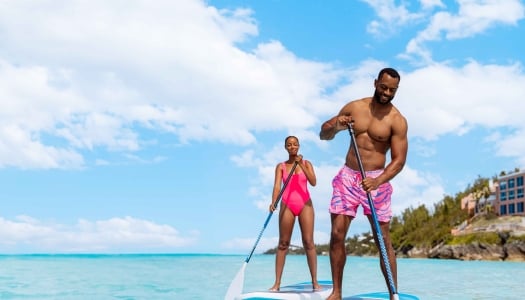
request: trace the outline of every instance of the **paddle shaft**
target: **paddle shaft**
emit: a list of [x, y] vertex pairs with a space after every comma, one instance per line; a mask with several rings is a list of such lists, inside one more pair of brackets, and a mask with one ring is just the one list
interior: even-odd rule
[[[299, 162], [295, 161], [291, 169], [289, 174], [286, 179], [280, 191], [274, 204], [274, 209], [276, 209], [284, 191], [288, 184], [291, 179], [292, 175], [293, 175], [298, 163]], [[273, 211], [270, 211], [267, 217], [263, 227], [259, 234], [255, 243], [250, 253], [247, 257], [245, 261], [247, 264], [251, 258], [263, 233], [263, 232], [267, 226], [273, 214]]]
[[[386, 248], [380, 226], [377, 217], [376, 211], [374, 206], [373, 199], [370, 192], [367, 192], [368, 203], [370, 207], [371, 212], [373, 221], [373, 226], [376, 232], [377, 237], [379, 244], [381, 255], [383, 259], [387, 275], [390, 288], [393, 294], [397, 294], [397, 290], [395, 286], [392, 274], [391, 266], [388, 257]], [[348, 127], [352, 141], [351, 142], [354, 148], [356, 157], [363, 181], [366, 177], [366, 176], [358, 148], [353, 127], [351, 121], [348, 125]]]

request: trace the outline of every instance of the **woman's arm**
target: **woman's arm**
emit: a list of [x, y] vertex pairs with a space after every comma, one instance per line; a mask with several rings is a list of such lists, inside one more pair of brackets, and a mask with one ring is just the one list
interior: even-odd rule
[[274, 183], [272, 195], [272, 199], [270, 207], [270, 211], [272, 211], [272, 212], [276, 209], [275, 207], [275, 203], [280, 192], [282, 177], [282, 173], [281, 163], [278, 163], [275, 169]]
[[309, 185], [315, 186], [316, 184], [316, 177], [313, 166], [310, 161], [306, 160], [302, 160], [300, 164], [299, 162], [299, 165], [303, 171], [306, 176], [308, 181], [311, 184]]

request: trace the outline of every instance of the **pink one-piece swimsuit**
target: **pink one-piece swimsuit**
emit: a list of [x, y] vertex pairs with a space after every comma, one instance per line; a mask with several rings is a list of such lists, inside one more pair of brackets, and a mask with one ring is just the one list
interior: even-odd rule
[[[299, 216], [304, 206], [310, 199], [310, 195], [307, 186], [308, 181], [306, 175], [302, 172], [293, 174], [287, 186], [283, 192], [282, 197], [282, 201], [290, 210], [295, 216]], [[282, 164], [283, 175], [282, 177], [284, 183], [288, 175], [288, 171], [284, 162]]]

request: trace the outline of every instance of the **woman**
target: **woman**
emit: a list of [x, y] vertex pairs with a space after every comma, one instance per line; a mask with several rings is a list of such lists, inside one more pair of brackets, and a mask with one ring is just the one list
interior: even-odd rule
[[288, 251], [296, 217], [298, 217], [299, 224], [301, 231], [303, 246], [306, 253], [308, 266], [310, 271], [313, 289], [316, 290], [320, 288], [317, 279], [317, 254], [313, 238], [314, 224], [314, 210], [307, 186], [309, 184], [315, 187], [316, 183], [316, 178], [312, 164], [308, 161], [303, 159], [298, 153], [300, 147], [298, 138], [294, 136], [288, 136], [285, 140], [285, 148], [289, 155], [289, 159], [276, 165], [275, 172], [275, 177], [272, 198], [272, 202], [269, 209], [272, 213], [275, 209], [275, 204], [280, 191], [282, 182], [286, 180], [295, 162], [297, 162], [297, 166], [282, 195], [281, 207], [279, 214], [279, 241], [276, 254], [275, 269], [275, 284], [268, 290], [277, 291], [280, 289], [281, 279], [284, 267], [286, 255]]

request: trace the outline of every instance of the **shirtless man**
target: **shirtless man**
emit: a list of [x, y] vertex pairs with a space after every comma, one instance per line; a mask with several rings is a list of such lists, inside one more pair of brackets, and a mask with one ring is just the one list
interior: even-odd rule
[[[321, 127], [320, 136], [321, 140], [331, 140], [340, 131], [348, 131], [348, 124], [352, 122], [362, 163], [367, 176], [362, 180], [354, 149], [350, 144], [346, 157], [346, 163], [332, 181], [333, 193], [330, 207], [331, 219], [330, 260], [333, 284], [333, 292], [326, 300], [342, 299], [342, 286], [343, 272], [346, 260], [345, 239], [351, 222], [355, 216], [357, 208], [361, 205], [373, 228], [373, 221], [367, 199], [366, 191], [371, 193], [391, 268], [394, 285], [397, 291], [397, 269], [395, 253], [391, 242], [389, 230], [390, 220], [392, 216], [391, 207], [391, 198], [392, 188], [389, 181], [397, 175], [403, 168], [406, 160], [408, 147], [407, 134], [408, 127], [406, 119], [392, 103], [400, 81], [400, 76], [397, 71], [391, 68], [386, 68], [381, 70], [374, 82], [375, 89], [374, 96], [352, 101], [346, 104], [337, 115], [325, 122]], [[382, 256], [380, 256], [380, 265], [392, 298], [393, 297]], [[385, 168], [387, 153], [390, 149], [391, 159]], [[376, 233], [373, 229], [375, 242], [379, 249]]]

